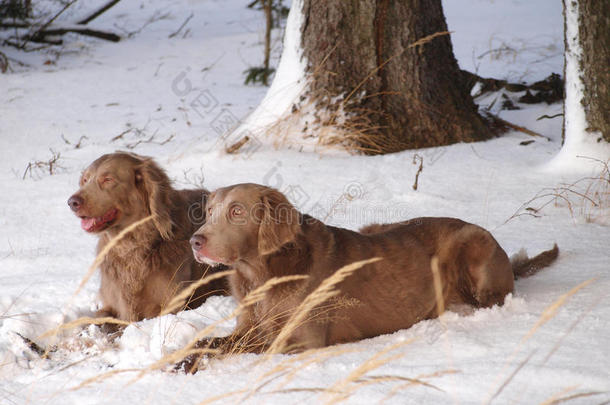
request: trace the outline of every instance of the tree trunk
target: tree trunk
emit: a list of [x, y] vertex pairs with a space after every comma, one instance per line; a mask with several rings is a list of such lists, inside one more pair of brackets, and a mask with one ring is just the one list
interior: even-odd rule
[[[571, 4], [565, 4], [566, 19], [571, 11], [567, 7], [578, 7], [578, 41], [576, 41], [580, 46], [580, 51], [573, 49], [575, 44], [571, 45], [566, 20], [566, 69], [568, 65], [569, 52], [575, 54], [579, 75], [570, 77], [570, 72], [566, 70], [566, 86], [573, 86], [575, 81], [582, 80], [582, 98], [580, 102], [585, 114], [585, 131], [597, 133], [592, 135], [610, 142], [610, 2], [597, 0], [579, 0], [576, 6], [572, 0], [568, 0]], [[566, 129], [565, 120], [570, 118], [572, 105], [566, 102], [564, 120], [564, 130]]]
[[263, 85], [268, 86], [269, 66], [270, 59], [271, 39], [271, 33], [273, 24], [272, 11], [272, 0], [262, 0], [262, 6], [264, 11], [266, 24], [265, 30], [264, 49], [264, 64], [263, 62], [264, 71], [262, 81]]
[[307, 72], [311, 78], [307, 99], [313, 101], [317, 111], [331, 111], [325, 118], [318, 117], [318, 124], [334, 126], [343, 130], [339, 142], [368, 153], [386, 153], [409, 149], [488, 139], [492, 134], [479, 113], [461, 76], [453, 51], [440, 0], [304, 0], [303, 8], [304, 22], [301, 30], [304, 55], [307, 59]]

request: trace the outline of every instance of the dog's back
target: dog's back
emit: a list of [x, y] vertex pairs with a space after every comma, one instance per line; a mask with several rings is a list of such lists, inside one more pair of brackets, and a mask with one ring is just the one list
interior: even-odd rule
[[[402, 223], [378, 226], [360, 233], [325, 225], [309, 218], [302, 228], [304, 243], [308, 244], [312, 259], [309, 275], [313, 286], [332, 275], [337, 269], [354, 262], [375, 257], [382, 258], [378, 262], [367, 265], [359, 269], [338, 285], [345, 302], [338, 301], [336, 312], [328, 324], [327, 339], [331, 343], [355, 340], [378, 335], [409, 327], [420, 320], [437, 316], [447, 305], [464, 303], [480, 307], [503, 303], [505, 295], [513, 291], [513, 279], [510, 262], [505, 253], [489, 232], [477, 226], [452, 218], [419, 218]], [[435, 288], [434, 271], [438, 271], [438, 283]]]

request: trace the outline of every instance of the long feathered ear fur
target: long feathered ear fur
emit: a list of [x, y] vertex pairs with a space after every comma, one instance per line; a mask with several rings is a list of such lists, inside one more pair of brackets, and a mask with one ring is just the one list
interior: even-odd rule
[[170, 240], [173, 236], [171, 214], [172, 205], [170, 197], [171, 183], [165, 172], [150, 158], [144, 160], [135, 170], [136, 184], [143, 189], [150, 214], [153, 216], [153, 222], [155, 226], [164, 240]]
[[263, 214], [259, 228], [258, 237], [258, 250], [260, 255], [267, 255], [276, 251], [286, 244], [293, 241], [296, 237], [300, 230], [300, 214], [281, 192], [273, 189], [270, 189], [265, 191], [261, 198], [263, 207]]

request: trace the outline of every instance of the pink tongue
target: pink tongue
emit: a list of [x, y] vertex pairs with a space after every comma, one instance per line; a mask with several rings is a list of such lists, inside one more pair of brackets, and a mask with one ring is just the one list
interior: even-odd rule
[[96, 224], [96, 218], [88, 217], [90, 218], [83, 218], [81, 221], [81, 225], [82, 229], [86, 231], [91, 231], [89, 230], [93, 229]]

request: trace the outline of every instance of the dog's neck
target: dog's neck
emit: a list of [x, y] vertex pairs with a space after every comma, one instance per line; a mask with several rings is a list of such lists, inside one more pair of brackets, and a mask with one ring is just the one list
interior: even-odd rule
[[272, 278], [306, 273], [308, 263], [310, 259], [309, 248], [306, 241], [302, 237], [298, 237], [295, 241], [282, 246], [279, 250], [267, 255], [238, 260], [233, 267], [241, 276], [245, 278], [252, 284], [253, 288], [257, 288]]
[[101, 244], [105, 245], [108, 243], [116, 243], [116, 246], [120, 246], [124, 248], [130, 247], [132, 249], [141, 247], [145, 247], [149, 248], [157, 242], [162, 242], [162, 237], [152, 222], [148, 222], [140, 225], [121, 237], [121, 239], [114, 242], [111, 241], [118, 236], [124, 229], [111, 228], [106, 230], [101, 234], [100, 239]]

